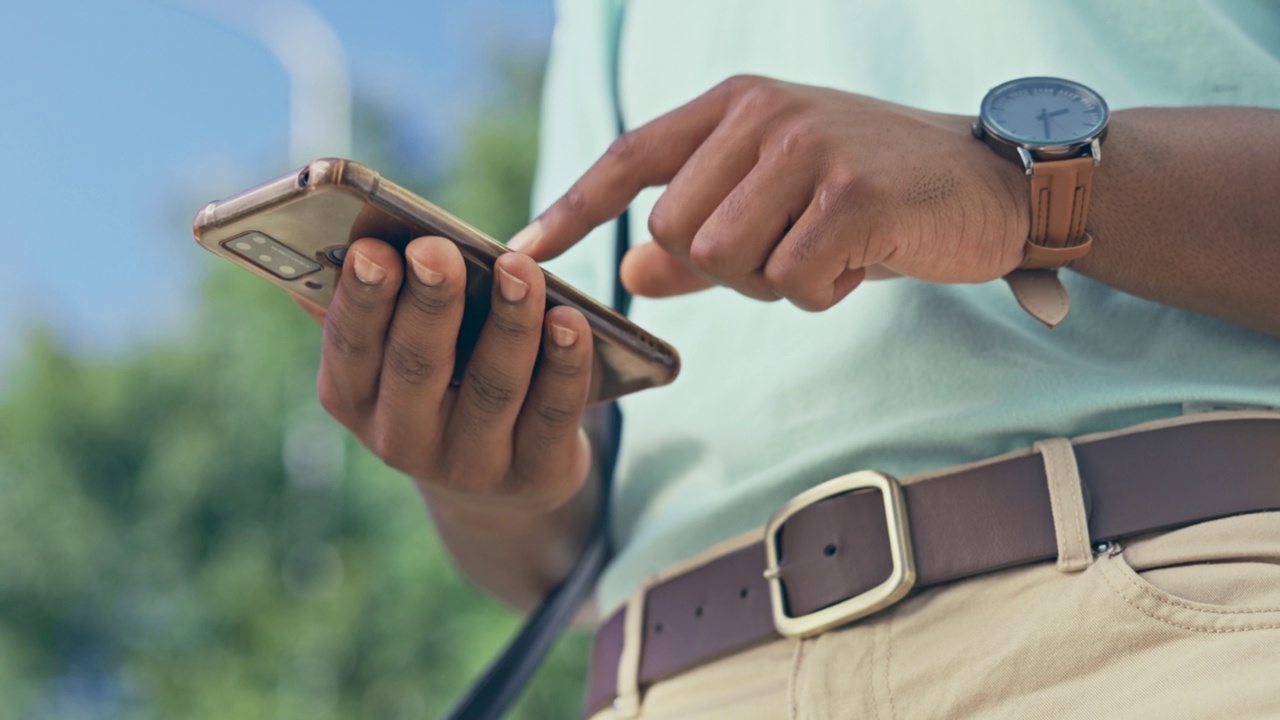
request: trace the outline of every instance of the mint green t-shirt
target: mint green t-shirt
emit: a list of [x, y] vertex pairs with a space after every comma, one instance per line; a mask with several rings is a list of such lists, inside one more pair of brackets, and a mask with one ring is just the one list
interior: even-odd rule
[[[1050, 331], [1020, 310], [1005, 284], [937, 285], [902, 279], [865, 284], [831, 310], [812, 315], [785, 303], [760, 303], [720, 288], [678, 298], [633, 300], [631, 318], [679, 348], [685, 367], [675, 384], [624, 399], [625, 427], [617, 477], [615, 538], [618, 552], [598, 588], [600, 611], [609, 613], [650, 574], [764, 523], [777, 506], [809, 485], [862, 468], [904, 475], [1000, 454], [1045, 438], [1113, 429], [1207, 405], [1238, 404], [1280, 407], [1280, 338], [1137, 298], [1066, 271], [1073, 307], [1066, 322]], [[1242, 0], [1228, 2], [987, 0], [980, 4], [901, 0], [630, 0], [621, 30], [618, 75], [626, 124], [637, 126], [701, 94], [731, 74], [749, 73], [846, 90], [935, 111], [974, 114], [986, 90], [1015, 76], [1050, 75], [1075, 79], [1099, 91], [1114, 109], [1158, 105], [1280, 105], [1280, 3]], [[561, 0], [544, 100], [536, 210], [550, 205], [604, 150], [616, 135], [611, 99], [617, 0]], [[612, 228], [606, 225], [548, 268], [601, 299], [609, 298], [614, 274]], [[632, 238], [646, 238], [646, 218], [661, 190], [646, 191], [632, 207]]]

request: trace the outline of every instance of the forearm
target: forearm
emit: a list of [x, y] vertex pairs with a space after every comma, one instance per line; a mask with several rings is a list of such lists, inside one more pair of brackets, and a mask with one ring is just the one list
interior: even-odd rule
[[1126, 110], [1113, 115], [1101, 166], [1096, 175], [1088, 226], [1095, 239], [1092, 252], [1072, 266], [1076, 271], [1119, 289], [1150, 300], [1210, 315], [1280, 336], [1280, 283], [1275, 282], [1280, 256], [1280, 111], [1248, 108], [1206, 107]]

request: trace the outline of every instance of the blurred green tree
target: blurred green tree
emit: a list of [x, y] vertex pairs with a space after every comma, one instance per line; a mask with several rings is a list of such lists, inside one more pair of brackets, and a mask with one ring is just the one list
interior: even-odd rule
[[[449, 565], [411, 483], [370, 456], [319, 408], [315, 395], [319, 331], [278, 289], [228, 265], [211, 262], [191, 337], [113, 359], [77, 357], [44, 332], [31, 336], [0, 406], [0, 716], [19, 718], [220, 718], [418, 718], [439, 716], [518, 625], [518, 618], [468, 585]], [[497, 85], [446, 168], [409, 164], [388, 113], [362, 104], [356, 157], [432, 198], [497, 237], [507, 238], [526, 221], [536, 138], [536, 101], [541, 59], [516, 56], [503, 62]], [[579, 634], [563, 641], [513, 714], [517, 718], [569, 717], [579, 713], [587, 640]]]

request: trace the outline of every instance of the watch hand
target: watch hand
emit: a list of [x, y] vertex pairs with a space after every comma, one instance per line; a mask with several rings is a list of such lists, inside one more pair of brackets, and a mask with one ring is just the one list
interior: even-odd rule
[[1051, 132], [1049, 122], [1049, 116], [1046, 108], [1042, 108], [1041, 113], [1036, 117], [1043, 122], [1045, 139], [1048, 140], [1051, 136]]
[[[1066, 114], [1070, 112], [1070, 108], [1063, 108], [1051, 113], [1047, 113], [1046, 118], [1046, 123], [1049, 124], [1056, 125], [1056, 123], [1050, 123], [1048, 119], [1052, 118]], [[1048, 137], [1048, 134], [1045, 136]]]

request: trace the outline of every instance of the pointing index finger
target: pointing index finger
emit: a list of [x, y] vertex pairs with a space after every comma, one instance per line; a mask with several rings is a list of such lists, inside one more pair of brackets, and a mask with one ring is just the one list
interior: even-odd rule
[[585, 237], [593, 228], [618, 217], [643, 188], [667, 184], [719, 124], [724, 116], [738, 82], [725, 82], [709, 92], [670, 112], [618, 137], [604, 154], [555, 202], [532, 223], [511, 239], [509, 247], [543, 261], [556, 257]]

